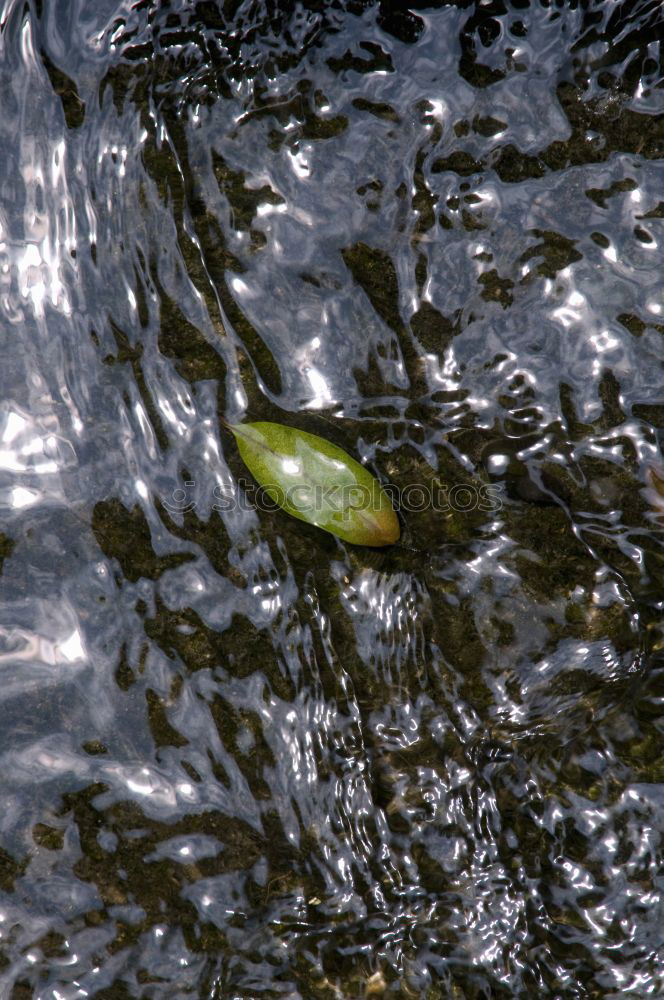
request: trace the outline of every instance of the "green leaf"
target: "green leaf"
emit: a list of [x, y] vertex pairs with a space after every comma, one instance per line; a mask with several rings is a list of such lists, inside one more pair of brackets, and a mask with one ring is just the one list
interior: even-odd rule
[[388, 496], [376, 479], [360, 464], [339, 447], [318, 436], [283, 425], [268, 422], [227, 425], [234, 435], [240, 454], [248, 469], [273, 502], [295, 517], [324, 529], [353, 544], [383, 546], [396, 542], [400, 535], [399, 522]]

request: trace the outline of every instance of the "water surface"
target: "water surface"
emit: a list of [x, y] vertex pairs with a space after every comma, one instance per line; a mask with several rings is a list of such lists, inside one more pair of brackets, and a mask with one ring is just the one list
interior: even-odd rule
[[[3, 808], [0, 817], [0, 993], [14, 1000], [228, 998], [639, 998], [663, 994], [663, 753], [664, 305], [662, 290], [664, 103], [660, 3], [416, 2], [409, 10], [357, 0], [289, 6], [257, 1], [5, 0], [0, 17], [0, 337], [0, 656]], [[403, 493], [402, 541], [382, 551], [350, 546], [300, 521], [246, 503], [246, 472], [220, 419], [277, 420], [329, 438]]]

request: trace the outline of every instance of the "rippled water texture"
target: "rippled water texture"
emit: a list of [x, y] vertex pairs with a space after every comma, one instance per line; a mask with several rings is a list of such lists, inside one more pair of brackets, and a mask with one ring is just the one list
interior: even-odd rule
[[[664, 995], [664, 629], [662, 625], [664, 508], [664, 83], [660, 2], [415, 2], [412, 8], [354, 0], [294, 5], [230, 0], [5, 0], [0, 19], [0, 290], [2, 305], [0, 388], [0, 694], [1, 704], [0, 995], [11, 1000], [238, 998], [639, 998]], [[402, 493], [402, 541], [381, 551], [350, 546], [284, 513], [256, 509], [248, 496], [251, 481], [220, 418], [284, 422], [333, 441]]]

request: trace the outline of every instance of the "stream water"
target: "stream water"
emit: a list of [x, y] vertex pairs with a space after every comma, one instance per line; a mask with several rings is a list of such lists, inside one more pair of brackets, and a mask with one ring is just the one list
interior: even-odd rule
[[[660, 0], [500, 0], [401, 4], [311, 0], [4, 0], [0, 15], [0, 996], [9, 1000], [349, 999], [375, 997], [439, 1000], [641, 998], [664, 995], [664, 282], [664, 75]], [[334, 441], [401, 495], [401, 541], [382, 549], [355, 547], [298, 520], [251, 503], [251, 481], [220, 418], [283, 422]]]

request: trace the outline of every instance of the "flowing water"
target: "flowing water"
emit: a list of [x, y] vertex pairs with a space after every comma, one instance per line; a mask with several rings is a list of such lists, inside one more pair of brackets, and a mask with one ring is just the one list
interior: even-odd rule
[[[664, 78], [660, 0], [502, 0], [392, 4], [355, 0], [282, 4], [269, 0], [5, 0], [0, 17], [0, 511], [0, 697], [1, 701], [0, 996], [9, 1000], [231, 998], [639, 998], [664, 995], [664, 458]], [[281, 421], [333, 440], [401, 494], [402, 539], [386, 549], [359, 548], [251, 500], [251, 481], [220, 419]]]

